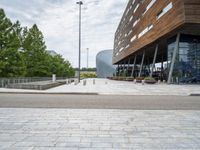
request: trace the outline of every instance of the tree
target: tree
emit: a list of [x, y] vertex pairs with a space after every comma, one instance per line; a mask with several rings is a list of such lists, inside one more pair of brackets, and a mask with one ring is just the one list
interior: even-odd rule
[[31, 76], [29, 77], [38, 76], [47, 76], [49, 75], [48, 70], [48, 66], [47, 68], [48, 63], [48, 59], [46, 50], [46, 46], [44, 40], [42, 32], [38, 29], [37, 25], [33, 25], [33, 27], [29, 29], [25, 35], [23, 43], [23, 55], [25, 60], [26, 68], [27, 66], [27, 71], [26, 76]]
[[19, 38], [21, 33], [22, 29], [19, 22], [17, 22], [14, 24], [11, 23], [11, 22], [6, 16], [3, 10], [1, 8], [0, 10], [0, 76], [3, 77], [10, 77], [23, 76], [25, 73], [25, 67], [23, 59], [19, 50], [21, 46], [21, 39]]
[[49, 63], [50, 61], [49, 65], [49, 69], [52, 74], [56, 74], [59, 77], [73, 77], [75, 72], [74, 73], [74, 69], [70, 66], [72, 65], [67, 61], [63, 59], [61, 55], [51, 56], [50, 54], [49, 58], [50, 59]]
[[41, 31], [38, 28], [36, 24], [32, 26], [29, 30], [27, 27], [21, 27], [19, 21], [13, 24], [6, 16], [3, 10], [4, 9], [0, 9], [0, 77], [25, 77], [23, 76], [36, 77], [50, 76], [54, 73], [61, 77], [67, 77], [74, 76], [74, 71], [69, 62], [63, 59], [61, 55], [52, 56], [48, 53], [47, 53], [43, 35]]

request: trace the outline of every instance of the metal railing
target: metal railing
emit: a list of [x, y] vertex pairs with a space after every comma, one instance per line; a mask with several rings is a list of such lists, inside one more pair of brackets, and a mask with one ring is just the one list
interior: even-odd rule
[[[11, 84], [15, 84], [26, 83], [33, 82], [48, 81], [52, 81], [52, 77], [21, 77], [17, 78], [0, 78], [0, 88], [7, 87], [7, 85]], [[65, 80], [68, 78], [64, 77], [57, 77], [56, 80]]]

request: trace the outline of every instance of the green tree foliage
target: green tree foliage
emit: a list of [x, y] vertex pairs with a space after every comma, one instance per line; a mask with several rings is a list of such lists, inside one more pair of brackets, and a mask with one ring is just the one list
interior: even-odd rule
[[74, 71], [69, 62], [63, 59], [60, 55], [52, 56], [48, 53], [47, 53], [43, 35], [41, 31], [38, 28], [36, 24], [31, 27], [33, 28], [27, 29], [27, 27], [22, 27], [18, 21], [13, 24], [6, 16], [3, 10], [4, 9], [0, 9], [0, 77], [24, 77], [22, 76], [33, 77], [37, 76], [40, 77], [47, 76], [51, 76], [53, 73], [63, 77], [68, 77], [74, 76]]
[[1, 8], [0, 11], [0, 76], [5, 77], [9, 77], [22, 76], [25, 74], [25, 70], [26, 70], [22, 55], [21, 54], [20, 49], [21, 45], [21, 41], [20, 36], [22, 29], [20, 26], [19, 22], [17, 22], [14, 24], [12, 24], [10, 20], [7, 18], [6, 17], [4, 12]]
[[51, 73], [55, 74], [59, 77], [67, 76], [69, 77], [73, 77], [75, 73], [73, 68], [72, 68], [70, 63], [69, 62], [64, 60], [61, 55], [51, 56], [50, 54], [49, 59], [50, 60], [49, 63], [50, 61], [49, 68]]
[[25, 60], [26, 68], [27, 66], [27, 71], [26, 76], [47, 76], [49, 75], [48, 70], [48, 62], [46, 49], [45, 42], [44, 43], [42, 32], [38, 29], [37, 25], [33, 25], [33, 27], [29, 29], [27, 33], [25, 35], [23, 43], [23, 55]]

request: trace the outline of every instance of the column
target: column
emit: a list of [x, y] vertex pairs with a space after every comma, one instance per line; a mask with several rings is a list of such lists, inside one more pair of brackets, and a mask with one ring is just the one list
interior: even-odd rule
[[128, 75], [128, 71], [130, 66], [130, 62], [131, 58], [129, 58], [127, 69], [126, 74], [127, 72], [127, 77]]
[[137, 57], [137, 55], [135, 55], [134, 60], [132, 71], [131, 76], [132, 78], [134, 73], [136, 63]]
[[145, 51], [144, 50], [143, 55], [140, 68], [139, 77], [141, 77], [141, 75], [143, 67], [145, 55]]
[[124, 64], [123, 71], [123, 77], [127, 76], [125, 74], [125, 68], [126, 60], [124, 60]]
[[172, 58], [171, 63], [170, 69], [168, 77], [168, 84], [172, 83], [171, 82], [172, 75], [173, 71], [176, 58], [177, 53], [179, 49], [180, 35], [180, 33], [177, 34], [177, 35], [175, 47]]
[[155, 64], [157, 56], [158, 49], [158, 45], [157, 43], [155, 51], [154, 56], [153, 62], [151, 70], [150, 77], [152, 77], [154, 68], [155, 68]]

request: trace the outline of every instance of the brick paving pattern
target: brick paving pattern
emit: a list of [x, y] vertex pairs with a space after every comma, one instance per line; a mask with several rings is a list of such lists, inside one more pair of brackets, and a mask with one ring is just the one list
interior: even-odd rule
[[167, 111], [157, 110], [125, 110], [83, 109], [40, 109], [0, 108], [0, 149], [3, 150], [80, 150], [159, 150], [195, 150], [200, 149], [200, 111], [177, 111], [171, 110]]

